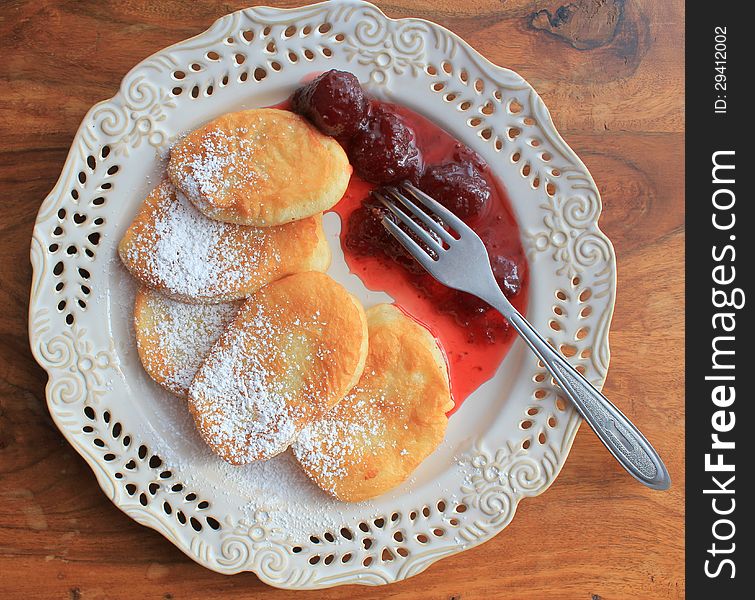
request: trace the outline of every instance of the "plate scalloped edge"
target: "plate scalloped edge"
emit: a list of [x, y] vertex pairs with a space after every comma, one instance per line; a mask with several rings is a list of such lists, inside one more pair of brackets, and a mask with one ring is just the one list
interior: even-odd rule
[[95, 332], [78, 325], [98, 298], [93, 292], [100, 241], [107, 237], [106, 200], [120, 173], [119, 161], [146, 151], [163, 154], [173, 138], [164, 123], [181, 102], [203, 101], [223, 87], [253, 83], [261, 86], [281, 71], [349, 63], [379, 89], [394, 79], [411, 76], [418, 81], [417, 104], [433, 101], [461, 116], [465, 139], [485, 156], [497, 158], [519, 181], [505, 180], [507, 187], [523, 185], [539, 204], [524, 208], [514, 205], [531, 262], [547, 263], [553, 271], [543, 286], [551, 296], [535, 314], [535, 325], [549, 332], [551, 341], [573, 359], [593, 383], [602, 387], [610, 360], [608, 334], [615, 298], [616, 263], [612, 245], [597, 225], [601, 209], [600, 195], [587, 169], [559, 135], [541, 98], [518, 74], [490, 63], [451, 31], [421, 19], [388, 19], [373, 5], [355, 0], [344, 0], [292, 9], [252, 8], [225, 15], [202, 34], [165, 49], [142, 61], [124, 77], [119, 94], [90, 108], [77, 133], [58, 182], [40, 207], [30, 249], [33, 271], [28, 332], [34, 357], [49, 375], [46, 393], [49, 410], [61, 432], [90, 465], [106, 495], [133, 519], [160, 532], [195, 561], [221, 573], [253, 571], [268, 585], [290, 588], [319, 588], [351, 583], [374, 585], [400, 580], [419, 573], [438, 560], [483, 542], [509, 525], [520, 499], [540, 494], [551, 485], [563, 465], [581, 421], [576, 412], [559, 397], [542, 368], [533, 367], [530, 398], [522, 406], [537, 405], [538, 411], [516, 423], [521, 437], [497, 445], [480, 439], [461, 460], [467, 473], [454, 502], [438, 501], [359, 524], [339, 540], [319, 539], [315, 549], [294, 544], [267, 525], [264, 514], [244, 519], [207, 517], [201, 497], [177, 504], [169, 492], [181, 484], [162, 462], [134, 439], [115, 413], [97, 408], [120, 371], [115, 341], [95, 342]]

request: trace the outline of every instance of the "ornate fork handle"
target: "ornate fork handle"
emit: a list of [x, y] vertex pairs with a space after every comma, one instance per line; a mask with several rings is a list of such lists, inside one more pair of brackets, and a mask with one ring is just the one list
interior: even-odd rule
[[662, 460], [644, 436], [625, 415], [560, 355], [509, 302], [496, 285], [496, 290], [487, 301], [504, 315], [544, 364], [549, 372], [572, 401], [581, 415], [591, 426], [602, 442], [629, 473], [642, 483], [654, 489], [665, 490], [670, 486], [670, 477]]

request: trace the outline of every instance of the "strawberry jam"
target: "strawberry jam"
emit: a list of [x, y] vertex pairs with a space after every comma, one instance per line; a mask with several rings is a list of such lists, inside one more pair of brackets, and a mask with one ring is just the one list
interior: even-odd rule
[[455, 409], [475, 390], [494, 375], [517, 335], [502, 315], [474, 296], [445, 287], [424, 271], [385, 229], [380, 221], [387, 211], [369, 193], [381, 184], [409, 179], [464, 220], [481, 238], [486, 245], [497, 282], [514, 306], [522, 312], [527, 305], [528, 268], [516, 221], [504, 190], [483, 159], [434, 123], [405, 107], [369, 99], [353, 87], [358, 84], [352, 75], [331, 71], [320, 76], [296, 92], [293, 108], [317, 124], [329, 117], [328, 90], [335, 89], [333, 104], [342, 112], [348, 111], [347, 101], [355, 97], [356, 114], [348, 122], [349, 136], [341, 130], [338, 136], [355, 168], [347, 192], [334, 209], [342, 220], [341, 242], [347, 264], [369, 289], [386, 291], [403, 311], [427, 327], [439, 342], [447, 358]]

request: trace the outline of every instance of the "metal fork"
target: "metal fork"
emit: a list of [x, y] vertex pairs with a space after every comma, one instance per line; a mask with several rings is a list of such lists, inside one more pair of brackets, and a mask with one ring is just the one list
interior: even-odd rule
[[[477, 296], [502, 313], [531, 349], [544, 364], [551, 375], [610, 452], [627, 471], [640, 482], [653, 489], [666, 490], [671, 484], [668, 472], [659, 455], [632, 422], [559, 354], [512, 305], [500, 289], [494, 277], [486, 248], [477, 234], [450, 211], [425, 193], [406, 182], [396, 187], [385, 188], [372, 194], [410, 231], [411, 235], [386, 215], [382, 219], [383, 225], [422, 266], [437, 280], [447, 286]], [[453, 235], [432, 217], [438, 218], [458, 235]]]

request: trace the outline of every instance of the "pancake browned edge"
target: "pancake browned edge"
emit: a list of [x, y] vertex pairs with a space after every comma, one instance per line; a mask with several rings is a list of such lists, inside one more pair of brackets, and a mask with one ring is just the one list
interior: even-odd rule
[[142, 286], [137, 292], [134, 309], [134, 322], [138, 352], [145, 371], [161, 386], [173, 394], [185, 398], [188, 393], [189, 386], [206, 355], [229, 323], [234, 320], [242, 301], [210, 305], [188, 304], [171, 299], [154, 290]]
[[257, 228], [228, 224], [206, 218], [165, 179], [149, 195], [119, 244], [119, 254], [126, 267], [140, 282], [176, 299], [192, 303], [218, 303], [244, 298], [270, 282], [295, 272], [327, 270], [331, 257], [330, 248], [324, 233], [321, 214], [277, 227]]
[[286, 449], [306, 425], [319, 418], [343, 398], [361, 376], [367, 354], [367, 326], [365, 314], [360, 302], [326, 274], [311, 272], [293, 275], [270, 284], [252, 296], [241, 308], [237, 316], [210, 351], [190, 387], [189, 406], [200, 434], [213, 451], [229, 463], [238, 465], [270, 458]]
[[347, 396], [321, 419], [304, 428], [293, 447], [294, 453], [306, 473], [324, 490], [341, 500], [353, 502], [365, 500], [380, 495], [403, 482], [443, 440], [448, 422], [446, 413], [453, 407], [445, 358], [430, 332], [393, 305], [383, 304], [368, 309], [369, 351], [362, 378]]
[[173, 183], [208, 217], [226, 222], [263, 227], [278, 225], [308, 217], [332, 208], [345, 193], [352, 170], [345, 152], [337, 141], [321, 133], [304, 118], [289, 111], [266, 108], [225, 114], [189, 134], [172, 148], [168, 172]]

